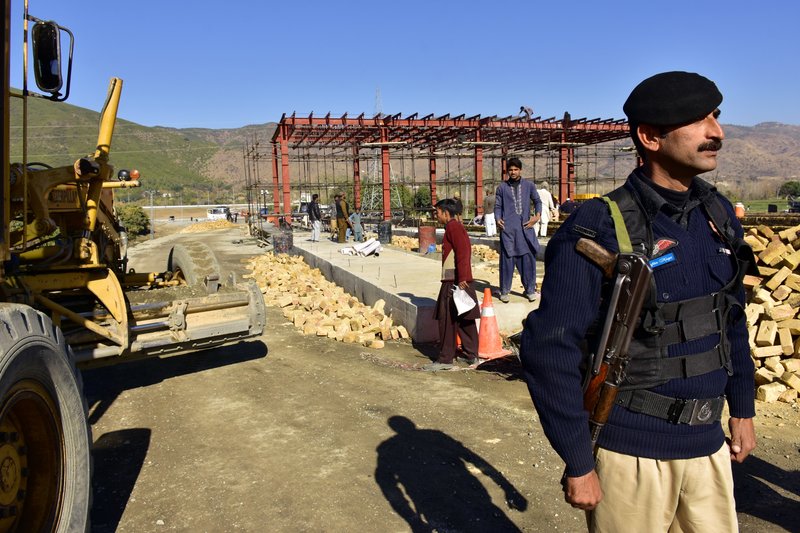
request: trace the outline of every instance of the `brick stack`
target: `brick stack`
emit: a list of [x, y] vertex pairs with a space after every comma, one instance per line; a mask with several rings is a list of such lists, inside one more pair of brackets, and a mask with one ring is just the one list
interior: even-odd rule
[[478, 245], [480, 244], [472, 246], [473, 257], [482, 261], [492, 263], [499, 263], [499, 254], [497, 251], [486, 245]]
[[[414, 238], [403, 236], [392, 236], [391, 243], [392, 246], [403, 249], [409, 251], [417, 251], [419, 247], [419, 242], [418, 238]], [[441, 247], [440, 245], [436, 247], [440, 251]]]
[[777, 232], [766, 226], [758, 226], [747, 231], [745, 238], [752, 248], [757, 258], [759, 276], [746, 276], [744, 282], [748, 292], [748, 302], [745, 309], [750, 335], [751, 354], [756, 366], [757, 398], [767, 402], [781, 401], [791, 403], [797, 400], [800, 389], [800, 318], [798, 314], [800, 306], [800, 225]]
[[269, 253], [249, 259], [248, 265], [252, 273], [245, 276], [255, 280], [264, 296], [267, 305], [283, 308], [283, 315], [306, 335], [323, 336], [340, 341], [359, 344], [373, 348], [383, 348], [386, 340], [409, 339], [410, 335], [404, 326], [394, 326], [391, 317], [384, 312], [385, 301], [379, 300], [371, 307], [363, 304], [356, 298], [344, 292], [342, 288], [328, 281], [319, 270], [310, 268], [300, 256]]

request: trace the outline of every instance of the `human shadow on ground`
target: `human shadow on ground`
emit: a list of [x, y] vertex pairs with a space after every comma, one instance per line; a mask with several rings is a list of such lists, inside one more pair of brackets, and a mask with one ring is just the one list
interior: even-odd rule
[[94, 424], [99, 421], [115, 400], [123, 391], [155, 384], [170, 378], [194, 373], [266, 357], [268, 353], [268, 347], [261, 341], [248, 341], [225, 347], [195, 353], [164, 358], [152, 358], [82, 371], [84, 383], [84, 390], [90, 409], [89, 423]]
[[377, 448], [377, 463], [375, 478], [385, 497], [397, 514], [407, 521], [413, 532], [452, 531], [488, 531], [497, 532], [520, 531], [503, 510], [492, 502], [490, 494], [471, 470], [476, 469], [495, 483], [504, 491], [506, 506], [523, 512], [529, 503], [502, 474], [484, 459], [457, 440], [438, 430], [418, 429], [412, 421], [402, 416], [393, 416], [386, 422], [397, 434], [382, 442]]
[[116, 531], [142, 468], [151, 441], [151, 430], [146, 428], [133, 428], [105, 433], [99, 437], [93, 447], [92, 452], [94, 464], [93, 489], [93, 502], [91, 519], [93, 533], [112, 533]]
[[[742, 463], [732, 463], [734, 482], [734, 492], [737, 505], [737, 512], [747, 514], [783, 528], [788, 531], [798, 531], [798, 518], [800, 514], [800, 476], [797, 471], [788, 471], [767, 462], [755, 455], [751, 455]], [[784, 493], [788, 493], [792, 496], [788, 497]]]
[[401, 297], [408, 298], [411, 304], [420, 307], [434, 307], [436, 303], [436, 299], [428, 297], [418, 296], [413, 293], [407, 292], [400, 292], [396, 294]]

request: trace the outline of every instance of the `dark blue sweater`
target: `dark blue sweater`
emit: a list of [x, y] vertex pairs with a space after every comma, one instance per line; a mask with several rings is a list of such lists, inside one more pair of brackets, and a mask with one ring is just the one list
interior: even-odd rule
[[[527, 317], [520, 355], [529, 389], [546, 435], [567, 466], [567, 476], [585, 475], [595, 467], [588, 429], [588, 414], [584, 411], [579, 366], [583, 357], [580, 345], [599, 313], [602, 278], [600, 269], [575, 251], [575, 244], [582, 235], [575, 228], [580, 227], [596, 232], [596, 242], [613, 252], [619, 251], [608, 207], [601, 200], [592, 200], [581, 206], [559, 229], [547, 245], [545, 257], [546, 273], [543, 283], [541, 306]], [[654, 243], [664, 236], [678, 242], [670, 251], [676, 259], [654, 268], [658, 302], [666, 303], [710, 294], [721, 290], [736, 272], [730, 251], [713, 229], [698, 199], [708, 194], [718, 194], [712, 186], [696, 177], [685, 212], [675, 208], [653, 190], [648, 179], [637, 169], [624, 184], [650, 208], [653, 215]], [[660, 459], [682, 459], [710, 455], [719, 449], [725, 438], [720, 423], [690, 426], [685, 424], [677, 425], [655, 417], [631, 412], [616, 405], [598, 441], [600, 447], [629, 455]], [[679, 398], [712, 398], [726, 394], [731, 416], [745, 418], [754, 417], [754, 368], [749, 353], [748, 334], [743, 313], [736, 309], [733, 323], [728, 329], [734, 373], [730, 378], [724, 369], [685, 379], [675, 379], [649, 390], [663, 395]], [[709, 350], [719, 342], [719, 334], [669, 346], [668, 356], [688, 355]], [[723, 199], [738, 236], [743, 235], [729, 202]], [[745, 302], [743, 289], [739, 295], [740, 302]]]

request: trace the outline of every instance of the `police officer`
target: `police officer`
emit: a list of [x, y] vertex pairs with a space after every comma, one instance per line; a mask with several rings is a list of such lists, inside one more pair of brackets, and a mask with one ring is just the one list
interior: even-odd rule
[[[741, 462], [754, 448], [754, 368], [749, 353], [741, 276], [753, 261], [730, 203], [697, 174], [715, 170], [724, 135], [718, 120], [722, 96], [713, 81], [692, 72], [664, 72], [640, 82], [624, 104], [632, 139], [645, 164], [632, 172], [623, 187], [609, 194], [621, 207], [632, 244], [649, 258], [655, 282], [629, 350], [633, 358], [615, 405], [593, 453], [582, 400], [581, 373], [584, 340], [603, 318], [608, 287], [599, 268], [574, 250], [578, 238], [591, 238], [611, 252], [619, 251], [614, 222], [604, 200], [587, 201], [560, 227], [547, 246], [541, 306], [528, 316], [520, 350], [526, 381], [547, 438], [566, 464], [564, 488], [566, 502], [588, 512], [589, 531], [737, 531], [730, 461]], [[730, 409], [727, 440], [720, 420], [724, 400]]]

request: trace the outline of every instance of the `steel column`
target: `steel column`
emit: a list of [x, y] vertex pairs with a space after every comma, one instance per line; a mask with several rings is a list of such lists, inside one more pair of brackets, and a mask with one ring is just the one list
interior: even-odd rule
[[281, 161], [281, 173], [283, 194], [282, 203], [282, 213], [288, 214], [287, 223], [291, 223], [291, 204], [289, 182], [290, 184], [290, 175], [288, 151], [288, 142], [282, 134], [280, 139]]
[[[273, 213], [279, 213], [280, 211], [279, 196], [280, 198], [279, 189], [278, 157], [278, 144], [273, 141], [272, 146], [273, 153], [272, 158], [273, 186]], [[266, 201], [265, 206], [266, 208]]]
[[567, 198], [574, 199], [576, 191], [574, 155], [574, 148], [567, 146], [561, 146], [559, 149], [559, 201], [563, 203]]
[[[384, 144], [381, 148], [382, 174], [383, 194], [383, 220], [386, 221], [391, 219], [391, 211], [390, 207], [391, 201], [390, 178], [390, 158], [389, 147]], [[388, 142], [388, 133], [386, 128], [381, 128], [380, 133], [381, 142], [384, 143]]]
[[435, 205], [437, 201], [436, 182], [436, 156], [429, 156], [429, 175], [430, 183], [431, 205]]
[[475, 170], [474, 172], [476, 184], [475, 191], [475, 196], [476, 216], [479, 216], [483, 214], [483, 151], [482, 147], [478, 146], [475, 149]]
[[361, 186], [360, 169], [359, 150], [358, 146], [353, 146], [353, 168], [354, 190], [354, 208], [359, 211], [361, 207]]

